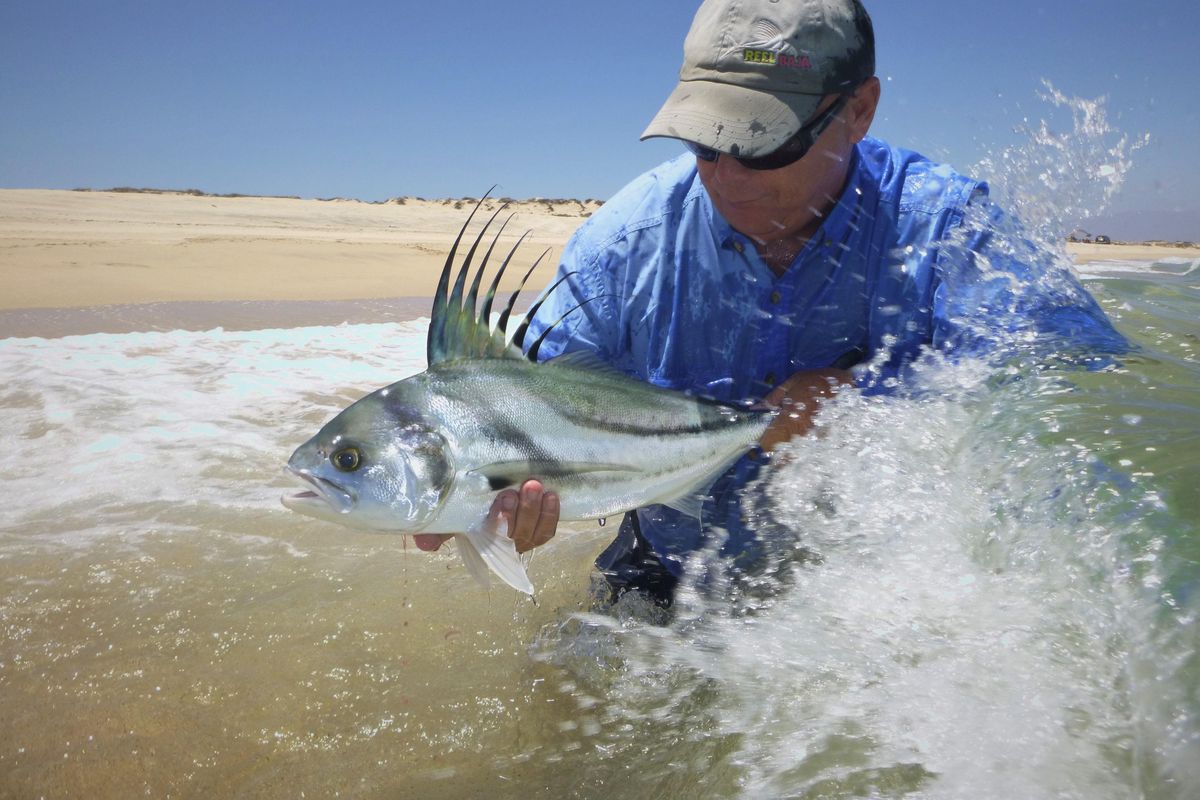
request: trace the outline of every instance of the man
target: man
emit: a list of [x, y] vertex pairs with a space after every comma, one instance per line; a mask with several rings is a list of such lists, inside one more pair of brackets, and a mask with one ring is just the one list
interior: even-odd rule
[[[809, 429], [820, 400], [851, 384], [865, 391], [886, 391], [902, 382], [907, 368], [926, 351], [998, 357], [1017, 342], [1055, 354], [1066, 348], [1117, 353], [1125, 346], [1092, 298], [1047, 254], [1026, 241], [1016, 223], [987, 199], [986, 185], [867, 136], [880, 98], [871, 21], [858, 0], [706, 0], [698, 11], [685, 43], [680, 82], [642, 136], [677, 138], [691, 151], [633, 180], [579, 229], [565, 250], [559, 274], [575, 273], [551, 294], [531, 328], [529, 341], [571, 309], [590, 298], [551, 332], [538, 353], [543, 360], [570, 350], [588, 349], [619, 370], [655, 384], [733, 401], [762, 400], [785, 409], [761, 440], [762, 453]], [[704, 509], [704, 528], [678, 512], [657, 506], [627, 515], [617, 540], [597, 562], [616, 592], [639, 588], [667, 604], [687, 555], [702, 546], [714, 525], [727, 530], [723, 552], [735, 558], [754, 549], [756, 523], [747, 519], [738, 497], [759, 471], [762, 454], [750, 453], [719, 481]], [[511, 535], [521, 552], [547, 542], [558, 522], [557, 497], [532, 480], [499, 495], [491, 513], [509, 519]], [[435, 550], [443, 537], [421, 536], [417, 545]]]

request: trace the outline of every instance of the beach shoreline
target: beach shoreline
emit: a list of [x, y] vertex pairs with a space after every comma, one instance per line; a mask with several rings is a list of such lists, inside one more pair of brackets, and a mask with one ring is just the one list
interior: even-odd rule
[[[401, 198], [379, 203], [270, 197], [214, 196], [186, 192], [26, 190], [5, 188], [0, 197], [0, 337], [140, 330], [273, 327], [409, 319], [426, 314], [449, 246], [472, 208], [474, 201]], [[600, 205], [595, 201], [537, 199], [512, 202], [508, 210], [514, 214], [497, 250], [506, 251], [522, 232], [530, 231], [501, 287], [512, 291], [530, 263], [547, 251], [527, 283], [532, 296], [550, 281], [569, 236]], [[1066, 244], [1076, 264], [1100, 262], [1146, 262], [1200, 258], [1200, 248], [1154, 244]], [[502, 202], [489, 199], [470, 229], [474, 233]]]

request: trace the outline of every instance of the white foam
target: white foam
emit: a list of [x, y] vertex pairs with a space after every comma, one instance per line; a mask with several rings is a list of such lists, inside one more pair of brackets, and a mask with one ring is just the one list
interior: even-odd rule
[[162, 332], [0, 340], [1, 403], [5, 409], [7, 445], [0, 454], [0, 472], [7, 489], [3, 528], [25, 540], [62, 527], [63, 519], [74, 516], [73, 529], [83, 537], [127, 524], [128, 507], [146, 503], [207, 504], [229, 508], [275, 504], [281, 468], [294, 447], [313, 433], [318, 425], [360, 395], [424, 369], [425, 319], [412, 322], [250, 331]]
[[[608, 697], [611, 728], [638, 724], [648, 716], [675, 722], [668, 735], [686, 737], [696, 727], [693, 694], [710, 694], [704, 736], [726, 736], [740, 744], [731, 759], [743, 770], [740, 782], [745, 797], [799, 796], [825, 781], [843, 781], [863, 792], [884, 782], [920, 797], [1126, 797], [1136, 786], [1111, 754], [1114, 742], [1137, 740], [1139, 748], [1184, 749], [1186, 738], [1160, 736], [1148, 721], [1177, 706], [1165, 680], [1129, 687], [1130, 674], [1154, 665], [1161, 654], [1139, 643], [1158, 601], [1154, 589], [1132, 586], [1112, 573], [1140, 519], [1129, 515], [1116, 522], [1097, 488], [1089, 445], [1051, 446], [1044, 442], [1057, 408], [1058, 382], [1031, 378], [1000, 391], [988, 387], [987, 372], [941, 366], [929, 382], [946, 390], [914, 399], [843, 396], [822, 415], [821, 435], [793, 442], [788, 463], [770, 480], [769, 509], [795, 538], [771, 544], [775, 566], [748, 590], [727, 575], [714, 555], [695, 559], [691, 574], [709, 571], [705, 580], [681, 587], [677, 619], [668, 629], [591, 616], [582, 621], [611, 637], [627, 668], [612, 685], [588, 691]], [[563, 650], [594, 650], [567, 639]]]

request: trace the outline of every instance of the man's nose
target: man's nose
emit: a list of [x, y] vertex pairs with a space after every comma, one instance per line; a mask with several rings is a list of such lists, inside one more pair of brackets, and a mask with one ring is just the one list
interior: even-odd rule
[[727, 185], [743, 182], [753, 177], [755, 171], [745, 167], [735, 158], [727, 154], [721, 153], [717, 160], [715, 174], [720, 183]]

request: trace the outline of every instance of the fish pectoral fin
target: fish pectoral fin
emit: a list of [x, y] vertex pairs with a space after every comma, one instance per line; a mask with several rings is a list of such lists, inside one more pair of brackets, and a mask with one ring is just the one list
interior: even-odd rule
[[496, 462], [471, 470], [472, 474], [482, 475], [489, 483], [490, 488], [496, 491], [516, 485], [530, 478], [536, 478], [545, 482], [551, 482], [564, 476], [606, 472], [623, 472], [632, 470], [628, 465], [604, 463], [548, 461], [528, 460]]
[[483, 587], [489, 587], [491, 583], [487, 564], [483, 559], [478, 549], [465, 534], [455, 535], [456, 547], [463, 563], [473, 578]]
[[488, 585], [488, 571], [494, 572], [500, 579], [513, 588], [529, 595], [533, 595], [534, 589], [517, 552], [515, 543], [507, 536], [507, 523], [501, 518], [496, 524], [486, 520], [479, 525], [456, 537], [459, 553], [468, 570], [483, 585]]

